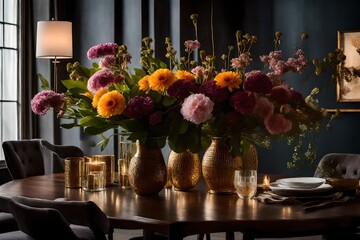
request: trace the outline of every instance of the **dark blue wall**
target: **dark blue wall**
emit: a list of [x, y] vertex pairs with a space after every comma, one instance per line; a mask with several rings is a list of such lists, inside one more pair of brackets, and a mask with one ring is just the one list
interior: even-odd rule
[[[258, 41], [253, 49], [253, 56], [266, 54], [273, 49], [273, 33], [280, 30], [283, 34], [283, 43], [281, 48], [286, 58], [292, 54], [301, 33], [306, 32], [311, 36], [302, 46], [309, 59], [323, 57], [329, 52], [337, 48], [337, 31], [354, 30], [360, 30], [360, 20], [358, 13], [360, 6], [360, 0], [246, 0], [239, 1], [227, 0], [214, 0], [214, 23], [216, 50], [216, 55], [219, 56], [226, 51], [227, 45], [234, 45], [234, 35], [236, 30], [241, 30], [258, 36]], [[74, 60], [86, 61], [85, 56], [87, 48], [94, 44], [116, 39], [120, 43], [130, 44], [135, 56], [142, 37], [149, 34], [155, 35], [157, 44], [161, 45], [165, 36], [172, 34], [174, 45], [182, 47], [183, 41], [189, 39], [194, 39], [194, 33], [189, 16], [193, 13], [199, 13], [199, 35], [202, 47], [211, 52], [210, 35], [210, 0], [186, 0], [158, 1], [109, 0], [103, 1], [95, 1], [75, 0], [73, 7], [73, 23], [76, 29], [74, 38], [76, 49], [74, 55]], [[334, 121], [332, 130], [322, 130], [316, 141], [318, 150], [316, 163], [325, 154], [331, 152], [345, 152], [360, 153], [358, 146], [360, 142], [357, 138], [360, 131], [360, 113], [341, 113], [339, 120]], [[292, 152], [285, 141], [275, 141], [271, 150], [258, 149], [259, 157], [259, 171], [266, 173], [277, 173], [293, 175], [312, 175], [315, 167], [307, 167], [301, 170], [288, 169], [285, 163], [291, 159]], [[305, 83], [301, 80], [307, 79], [307, 74], [303, 74], [302, 78], [289, 76], [289, 83], [305, 95], [309, 94], [312, 88], [319, 86], [323, 89], [318, 96], [321, 106], [325, 108], [346, 108], [355, 109], [360, 107], [360, 103], [336, 103], [336, 91], [334, 83], [325, 88], [330, 81], [330, 74], [323, 75], [320, 79], [310, 78]], [[63, 142], [81, 146], [95, 153], [100, 148], [89, 149], [89, 144], [95, 140], [79, 134], [79, 130], [64, 130], [62, 134]], [[159, 57], [162, 52], [158, 49]]]

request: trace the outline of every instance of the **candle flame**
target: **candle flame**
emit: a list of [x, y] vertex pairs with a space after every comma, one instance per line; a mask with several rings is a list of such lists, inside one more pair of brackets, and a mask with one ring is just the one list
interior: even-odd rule
[[266, 175], [265, 175], [263, 179], [263, 187], [269, 187], [270, 185], [270, 176]]

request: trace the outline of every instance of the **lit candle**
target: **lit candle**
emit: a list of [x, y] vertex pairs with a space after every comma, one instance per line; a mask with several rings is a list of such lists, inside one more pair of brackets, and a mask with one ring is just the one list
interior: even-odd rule
[[269, 189], [270, 185], [270, 176], [266, 175], [265, 175], [263, 179], [263, 189]]
[[105, 182], [104, 179], [105, 166], [105, 162], [97, 161], [93, 161], [89, 162], [85, 162], [85, 176], [84, 180], [83, 189], [87, 191], [100, 191], [104, 189]]

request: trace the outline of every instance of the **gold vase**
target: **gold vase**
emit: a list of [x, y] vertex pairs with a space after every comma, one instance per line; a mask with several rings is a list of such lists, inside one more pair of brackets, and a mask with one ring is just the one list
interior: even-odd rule
[[173, 151], [170, 152], [168, 160], [168, 172], [171, 177], [170, 179], [175, 189], [175, 190], [186, 191], [190, 190], [195, 187], [199, 180], [201, 175], [201, 162], [197, 153], [193, 153], [188, 150], [181, 153], [177, 153]]
[[129, 166], [128, 172], [129, 182], [134, 192], [138, 195], [155, 195], [159, 193], [164, 187], [167, 179], [167, 171], [163, 155], [160, 148], [150, 148], [142, 144], [137, 144], [137, 150], [135, 154], [131, 159]]
[[202, 170], [204, 179], [209, 189], [209, 193], [216, 194], [232, 194], [236, 193], [233, 181], [234, 181], [234, 171], [241, 168], [242, 160], [241, 156], [233, 157], [230, 153], [229, 149], [225, 142], [225, 138], [213, 137], [210, 145], [204, 154], [202, 162]]

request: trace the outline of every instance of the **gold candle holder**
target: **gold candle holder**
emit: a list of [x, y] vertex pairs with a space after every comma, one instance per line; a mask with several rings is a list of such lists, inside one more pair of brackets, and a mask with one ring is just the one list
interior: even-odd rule
[[126, 189], [131, 187], [129, 182], [128, 173], [129, 166], [131, 158], [132, 158], [136, 151], [136, 144], [130, 141], [125, 140], [121, 137], [119, 144], [119, 149], [118, 170], [118, 175], [119, 179], [118, 180], [119, 184], [122, 188]]
[[65, 170], [64, 174], [65, 176], [65, 187], [68, 188], [79, 188], [82, 186], [82, 182], [84, 163], [84, 157], [67, 157], [69, 158], [65, 158], [64, 166]]

